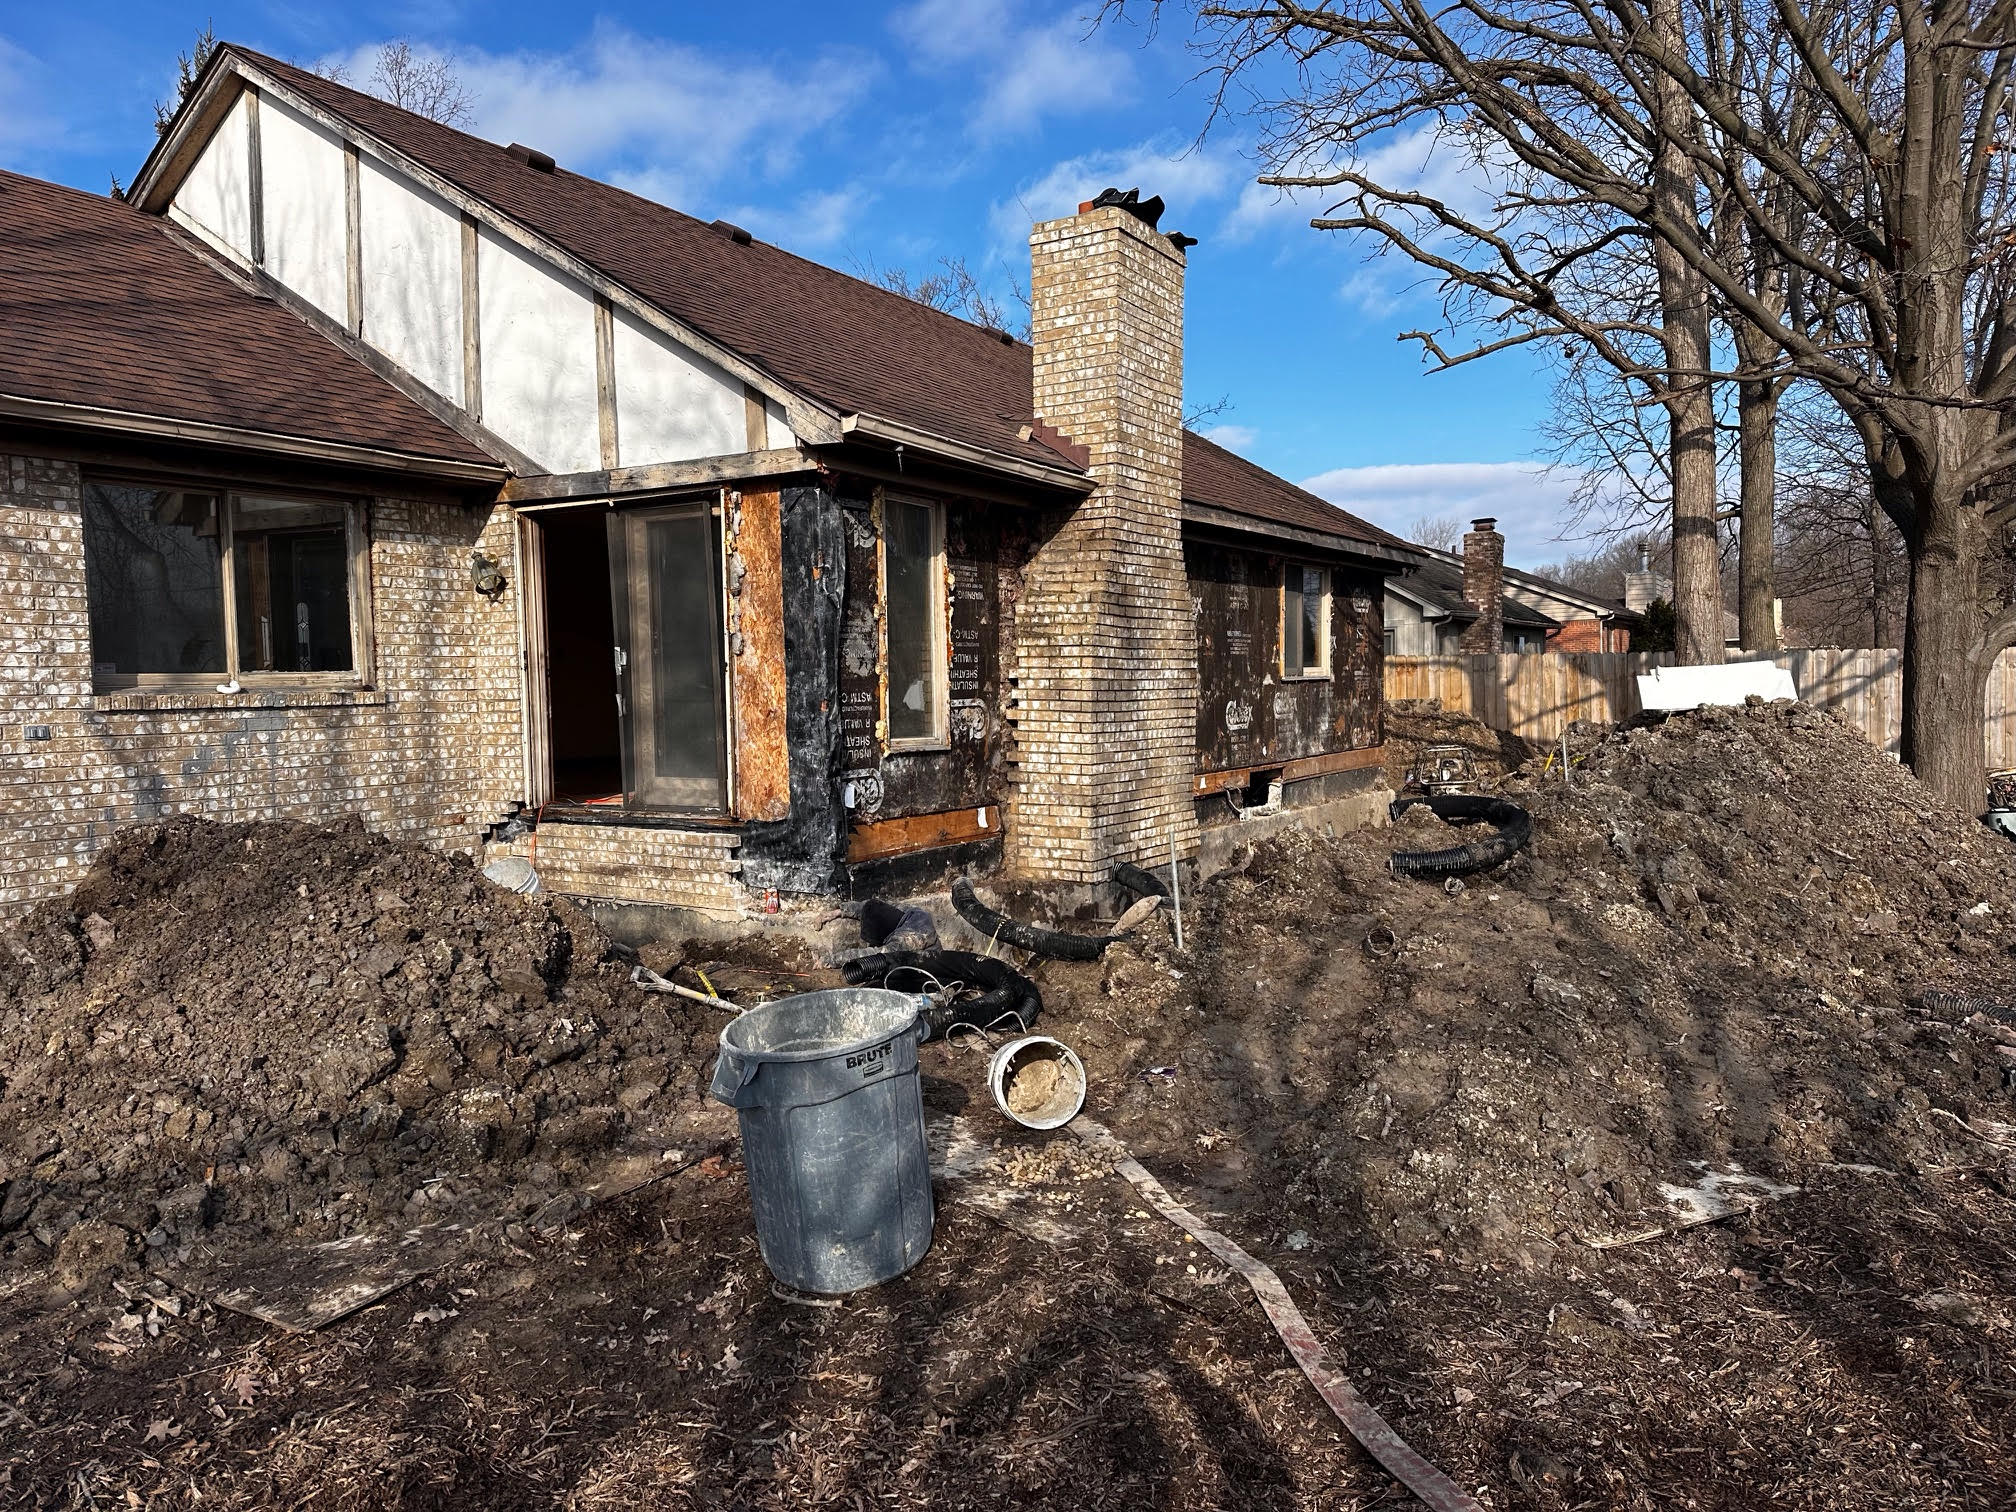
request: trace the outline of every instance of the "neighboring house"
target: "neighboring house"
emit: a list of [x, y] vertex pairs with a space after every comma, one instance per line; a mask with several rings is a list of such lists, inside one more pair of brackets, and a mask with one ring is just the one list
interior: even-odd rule
[[564, 170], [536, 150], [491, 145], [266, 57], [221, 47], [122, 203], [0, 174], [0, 318], [0, 594], [11, 783], [2, 910], [63, 890], [117, 826], [184, 811], [227, 818], [347, 816], [458, 850], [530, 854], [553, 890], [741, 916], [795, 894], [861, 893], [967, 867], [1054, 882], [1104, 884], [1115, 863], [1199, 856], [1251, 793], [1335, 823], [1375, 808], [1382, 735], [1380, 585], [1415, 556], [1402, 542], [1181, 428], [1183, 243], [1114, 193], [1033, 231], [1030, 345]]
[[[1468, 652], [1602, 652], [1630, 650], [1630, 630], [1643, 618], [1624, 604], [1589, 595], [1549, 579], [1503, 566], [1503, 539], [1490, 518], [1475, 521], [1459, 554], [1420, 546], [1418, 563], [1387, 581], [1384, 612], [1386, 654], [1405, 656], [1452, 655]], [[1495, 616], [1483, 613], [1483, 606], [1495, 606]]]

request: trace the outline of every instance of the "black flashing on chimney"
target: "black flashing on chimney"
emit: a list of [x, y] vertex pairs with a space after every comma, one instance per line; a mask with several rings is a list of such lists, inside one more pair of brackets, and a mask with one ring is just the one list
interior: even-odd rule
[[711, 227], [738, 245], [749, 245], [753, 238], [749, 231], [724, 219], [717, 219], [711, 222]]
[[554, 173], [556, 168], [555, 160], [551, 155], [515, 142], [506, 147], [507, 154], [533, 170], [548, 174]]
[[1168, 239], [1178, 251], [1185, 251], [1189, 248], [1198, 244], [1198, 238], [1179, 231], [1168, 233]]
[[1090, 209], [1116, 207], [1127, 211], [1152, 229], [1156, 228], [1166, 205], [1159, 195], [1144, 201], [1140, 199], [1138, 187], [1123, 191], [1109, 186], [1090, 202]]

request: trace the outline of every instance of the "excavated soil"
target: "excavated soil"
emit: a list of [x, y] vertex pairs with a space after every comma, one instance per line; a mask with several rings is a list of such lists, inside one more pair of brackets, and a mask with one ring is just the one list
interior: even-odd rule
[[711, 1042], [683, 1003], [638, 992], [593, 921], [567, 903], [510, 893], [484, 880], [466, 859], [393, 843], [354, 826], [331, 829], [288, 823], [221, 825], [186, 819], [132, 832], [104, 851], [72, 896], [38, 908], [0, 952], [0, 1266], [56, 1254], [63, 1284], [190, 1259], [193, 1245], [334, 1239], [395, 1224], [537, 1213], [582, 1179], [600, 1152], [697, 1096], [696, 1055], [711, 1058]]
[[[1277, 1270], [1334, 1358], [1402, 1434], [1490, 1508], [1984, 1509], [2016, 1506], [2016, 1108], [2007, 1025], [1938, 994], [2010, 995], [2016, 847], [1930, 802], [1909, 776], [1826, 715], [1773, 705], [1577, 736], [1570, 768], [1530, 762], [1501, 783], [1536, 816], [1531, 849], [1457, 892], [1387, 875], [1385, 856], [1461, 835], [1417, 813], [1400, 833], [1270, 839], [1186, 899], [1186, 952], [1157, 925], [1091, 964], [1035, 963], [1049, 1031], [1079, 1050], [1092, 1080], [1087, 1104], [1189, 1207]], [[287, 1337], [155, 1279], [61, 1297], [25, 1252], [0, 1302], [0, 1485], [26, 1504], [206, 1506], [1368, 1508], [1410, 1504], [1322, 1408], [1243, 1288], [1069, 1136], [1019, 1131], [991, 1108], [977, 1048], [933, 1043], [919, 1055], [932, 1121], [978, 1142], [966, 1176], [941, 1156], [935, 1244], [915, 1271], [834, 1305], [774, 1289], [756, 1253], [730, 1114], [688, 1110], [677, 1170], [551, 1228], [530, 1224], [321, 1333]], [[1689, 1227], [1665, 1191], [1742, 1173], [1754, 1207]], [[622, 999], [571, 922], [570, 974]], [[754, 956], [746, 979], [767, 991], [778, 962]], [[696, 1086], [707, 1058], [690, 1053], [673, 1085]], [[799, 969], [788, 985], [824, 985], [838, 974]]]
[[1480, 783], [1494, 784], [1526, 762], [1535, 753], [1531, 743], [1512, 733], [1493, 730], [1470, 715], [1445, 709], [1439, 699], [1389, 700], [1385, 712], [1384, 774], [1387, 785], [1397, 793], [1407, 788], [1409, 775], [1422, 750], [1435, 745], [1454, 745], [1467, 752]]

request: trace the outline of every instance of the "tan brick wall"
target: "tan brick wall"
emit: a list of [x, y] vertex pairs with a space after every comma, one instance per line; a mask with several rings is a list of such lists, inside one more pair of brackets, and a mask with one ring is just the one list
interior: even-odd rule
[[740, 838], [733, 830], [693, 829], [550, 822], [507, 846], [491, 846], [491, 855], [511, 853], [531, 860], [545, 890], [606, 900], [679, 906], [726, 914], [747, 913], [746, 894], [738, 880], [741, 864], [734, 856]]
[[[371, 691], [93, 695], [78, 466], [68, 461], [0, 454], [0, 918], [73, 886], [107, 838], [121, 826], [186, 813], [236, 820], [287, 817], [327, 822], [353, 813], [382, 832], [466, 851], [523, 793], [518, 577], [509, 511], [391, 498], [372, 499], [369, 509], [376, 679]], [[469, 587], [467, 559], [478, 547], [505, 564], [511, 586], [492, 601]], [[25, 740], [28, 725], [49, 725], [49, 741]]]
[[1010, 867], [1022, 876], [1081, 882], [1103, 882], [1117, 860], [1166, 861], [1171, 843], [1185, 856], [1195, 854], [1197, 837], [1190, 787], [1196, 764], [1196, 632], [1181, 542], [1183, 256], [1166, 238], [1117, 207], [1038, 224], [1031, 236], [1036, 416], [1088, 448], [1096, 489], [1038, 549], [1025, 576], [1014, 678], [1016, 769], [1007, 830]]

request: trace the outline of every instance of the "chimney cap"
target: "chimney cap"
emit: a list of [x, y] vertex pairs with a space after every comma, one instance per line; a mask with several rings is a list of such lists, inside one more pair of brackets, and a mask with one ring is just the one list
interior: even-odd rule
[[1472, 520], [1472, 530], [1476, 533], [1483, 533], [1496, 531], [1496, 517], [1484, 517]]
[[1083, 214], [1095, 209], [1112, 207], [1124, 210], [1154, 230], [1165, 208], [1164, 200], [1158, 195], [1142, 201], [1138, 187], [1123, 191], [1114, 187], [1108, 187], [1092, 200], [1079, 203], [1079, 213]]
[[514, 142], [507, 147], [507, 154], [526, 166], [540, 172], [551, 174], [556, 170], [555, 160], [551, 155], [519, 143]]

